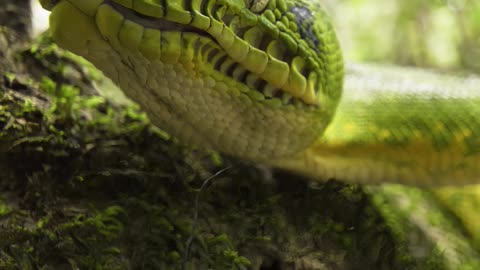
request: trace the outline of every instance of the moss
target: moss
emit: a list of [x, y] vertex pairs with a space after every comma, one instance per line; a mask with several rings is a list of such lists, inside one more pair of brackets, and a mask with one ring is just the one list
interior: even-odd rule
[[[47, 33], [39, 37], [31, 43], [30, 49], [24, 52], [27, 55], [31, 55], [39, 62], [47, 67], [52, 71], [60, 73], [63, 77], [69, 77], [68, 71], [72, 72], [78, 69], [79, 65], [87, 77], [94, 81], [98, 81], [103, 79], [103, 74], [89, 62], [83, 58], [72, 53], [71, 52], [59, 49], [58, 45], [52, 41], [51, 37]], [[75, 62], [75, 66], [71, 64]]]
[[[178, 147], [172, 147], [164, 133], [149, 125], [148, 119], [134, 106], [118, 109], [108, 105], [103, 98], [81, 96], [75, 87], [59, 85], [44, 77], [39, 87], [50, 95], [50, 105], [45, 114], [28, 103], [18, 104], [8, 93], [2, 96], [3, 103], [0, 124], [4, 133], [2, 139], [5, 145], [12, 143], [7, 150], [8, 158], [3, 157], [1, 164], [6, 167], [2, 172], [2, 186], [14, 179], [19, 192], [26, 195], [21, 199], [24, 209], [35, 214], [31, 216], [22, 210], [12, 210], [8, 222], [0, 230], [0, 245], [5, 256], [0, 262], [4, 269], [20, 265], [24, 269], [32, 269], [33, 265], [55, 269], [69, 267], [85, 269], [126, 269], [130, 265], [150, 265], [155, 269], [178, 269], [181, 264], [186, 239], [190, 236], [190, 205], [179, 204], [177, 197], [169, 200], [163, 181], [171, 182], [177, 173], [194, 175], [186, 163], [175, 169], [176, 160], [168, 160], [175, 155], [180, 161], [182, 150]], [[207, 265], [223, 265], [228, 268], [249, 264], [248, 260], [240, 255], [228, 241], [228, 237], [210, 233], [203, 239], [198, 235], [192, 249], [192, 260]], [[188, 195], [185, 183], [177, 179], [176, 189], [184, 190], [181, 199]], [[40, 123], [32, 129], [24, 128], [30, 121]], [[150, 195], [150, 189], [160, 191]], [[163, 193], [163, 203], [158, 201]]]
[[10, 213], [11, 211], [10, 207], [2, 200], [0, 198], [0, 219], [3, 215], [4, 216]]
[[469, 236], [473, 239], [475, 247], [480, 251], [480, 228], [478, 225], [480, 221], [480, 214], [478, 210], [480, 206], [480, 186], [476, 185], [461, 188], [457, 187], [447, 187], [435, 190], [434, 193], [440, 204], [442, 204], [446, 209], [450, 210], [451, 214], [460, 222], [465, 226], [468, 232]]
[[[6, 113], [39, 123], [34, 129], [25, 129], [12, 125], [5, 129], [6, 135], [2, 138], [14, 138], [15, 143], [8, 151], [8, 158], [0, 162], [9, 168], [1, 171], [14, 179], [21, 197], [22, 207], [12, 213], [8, 223], [0, 232], [11, 237], [7, 240], [0, 237], [0, 246], [7, 257], [2, 263], [13, 262], [17, 265], [33, 265], [56, 269], [69, 266], [84, 269], [124, 269], [141, 265], [151, 269], [179, 269], [184, 263], [195, 269], [213, 268], [218, 269], [245, 269], [263, 264], [268, 265], [280, 257], [284, 264], [295, 263], [299, 260], [325, 261], [332, 265], [342, 265], [345, 254], [355, 261], [361, 256], [355, 243], [369, 241], [353, 228], [361, 227], [362, 220], [356, 220], [355, 212], [364, 210], [365, 196], [360, 188], [332, 182], [314, 189], [310, 188], [306, 180], [290, 175], [274, 175], [278, 184], [273, 184], [262, 171], [226, 157], [204, 154], [194, 155], [151, 126], [147, 118], [134, 106], [114, 108], [98, 97], [81, 97], [75, 87], [57, 86], [52, 80], [42, 79], [41, 89], [52, 94], [49, 107], [44, 114], [39, 110], [23, 108], [5, 97]], [[197, 189], [204, 183], [198, 169], [204, 172], [213, 171], [233, 163], [233, 168], [220, 176], [205, 190]], [[322, 239], [324, 253], [304, 257], [316, 249], [310, 238]], [[185, 260], [187, 242], [193, 235], [189, 259]], [[196, 229], [191, 235], [194, 214], [199, 213]], [[18, 246], [20, 255], [5, 247]], [[200, 204], [197, 209], [194, 202], [198, 195]], [[332, 210], [345, 208], [344, 214]]]
[[456, 219], [452, 218], [430, 191], [396, 185], [385, 185], [380, 187], [373, 187], [368, 190], [372, 193], [373, 201], [377, 208], [385, 219], [388, 230], [393, 234], [397, 244], [397, 251], [404, 255], [399, 257], [406, 263], [419, 265], [419, 269], [463, 269], [476, 269], [480, 267], [480, 261], [471, 239], [465, 237], [464, 231], [456, 229], [463, 227]]

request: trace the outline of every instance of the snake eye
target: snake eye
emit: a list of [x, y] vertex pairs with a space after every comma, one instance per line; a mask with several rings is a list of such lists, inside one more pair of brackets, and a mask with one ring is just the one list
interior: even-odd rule
[[250, 10], [255, 13], [259, 13], [263, 11], [266, 7], [270, 1], [271, 0], [247, 0], [248, 4]]

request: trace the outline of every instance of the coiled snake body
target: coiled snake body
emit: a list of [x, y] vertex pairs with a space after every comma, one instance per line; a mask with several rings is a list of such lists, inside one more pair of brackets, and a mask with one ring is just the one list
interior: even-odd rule
[[480, 80], [476, 78], [456, 78], [428, 73], [395, 70], [381, 74], [368, 73], [368, 68], [348, 67], [344, 94], [344, 67], [340, 47], [330, 22], [319, 1], [295, 0], [165, 0], [161, 1], [133, 0], [41, 0], [44, 6], [53, 10], [50, 21], [53, 37], [62, 46], [88, 59], [121, 87], [126, 94], [142, 106], [154, 123], [185, 142], [248, 159], [300, 172], [322, 180], [333, 178], [345, 181], [370, 183], [395, 182], [415, 185], [474, 184], [480, 180]]

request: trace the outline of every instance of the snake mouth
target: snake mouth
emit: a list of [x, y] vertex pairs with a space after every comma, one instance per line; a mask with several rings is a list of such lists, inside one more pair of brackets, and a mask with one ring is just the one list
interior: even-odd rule
[[[177, 61], [181, 54], [193, 54], [201, 57], [201, 62], [206, 63], [215, 70], [245, 86], [240, 90], [256, 101], [268, 103], [275, 106], [292, 105], [315, 109], [326, 104], [322, 101], [329, 99], [328, 80], [335, 79], [326, 68], [330, 64], [319, 56], [321, 45], [315, 35], [309, 35], [315, 39], [314, 44], [307, 44], [304, 37], [288, 29], [281, 22], [297, 13], [304, 17], [310, 15], [307, 11], [296, 6], [280, 10], [282, 15], [277, 18], [255, 14], [245, 8], [239, 9], [232, 8], [222, 1], [163, 1], [159, 3], [148, 1], [108, 0], [91, 0], [97, 4], [83, 4], [87, 2], [73, 0], [64, 0], [72, 4], [94, 18], [98, 28], [104, 38], [113, 43], [120, 41], [121, 45], [135, 51], [140, 51], [148, 59], [158, 58], [159, 50], [165, 55], [172, 54], [174, 55], [165, 61], [164, 56], [160, 57], [162, 62]], [[43, 0], [49, 8], [60, 1], [53, 0]]]
[[[104, 0], [103, 4], [109, 5], [128, 20], [136, 23], [147, 29], [156, 29], [163, 33], [179, 32], [184, 37], [186, 33], [194, 34], [206, 39], [210, 42], [194, 42], [195, 52], [202, 54], [202, 62], [207, 62], [217, 71], [247, 86], [249, 90], [247, 94], [253, 99], [260, 102], [267, 102], [275, 106], [290, 105], [317, 108], [320, 104], [319, 94], [322, 90], [321, 75], [318, 71], [320, 67], [312, 55], [307, 53], [304, 46], [300, 46], [291, 37], [279, 31], [275, 25], [265, 20], [259, 20], [255, 14], [250, 18], [241, 12], [235, 12], [214, 2], [203, 1], [198, 9], [183, 7], [176, 9], [168, 8], [168, 3], [156, 12], [149, 12], [144, 8], [125, 6], [117, 0]], [[149, 3], [151, 9], [155, 7]], [[173, 13], [177, 16], [168, 16]]]
[[[155, 29], [162, 31], [177, 32], [183, 32], [194, 33], [198, 35], [206, 37], [211, 37], [203, 31], [189, 25], [178, 23], [163, 19], [152, 17], [138, 12], [132, 9], [128, 8], [116, 3], [111, 0], [104, 0], [103, 4], [109, 5], [122, 15], [128, 20], [135, 22], [141, 25], [146, 28]], [[216, 42], [215, 40], [212, 41]]]
[[207, 32], [187, 24], [183, 24], [174, 22], [161, 18], [152, 17], [141, 13], [118, 4], [111, 0], [104, 0], [103, 4], [109, 5], [128, 20], [135, 22], [148, 29], [155, 29], [161, 32], [178, 32], [185, 36], [185, 33], [190, 33], [205, 38], [209, 42], [202, 42], [198, 40], [194, 43], [195, 50], [203, 57], [203, 61], [209, 62], [212, 67], [217, 71], [230, 77], [241, 83], [249, 86], [252, 91], [248, 93], [250, 97], [258, 101], [267, 101], [271, 104], [279, 106], [282, 105], [305, 105], [299, 100], [295, 99], [292, 95], [273, 86], [256, 74], [246, 68], [240, 63], [232, 59], [225, 51], [217, 39]]

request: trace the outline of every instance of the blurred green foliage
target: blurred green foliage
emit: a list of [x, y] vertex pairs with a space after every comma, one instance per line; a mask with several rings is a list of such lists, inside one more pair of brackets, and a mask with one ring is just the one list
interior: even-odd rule
[[480, 73], [480, 1], [474, 0], [327, 0], [326, 4], [332, 15], [344, 52], [347, 61], [370, 61], [422, 67], [436, 67], [449, 70], [467, 70], [473, 72]]

